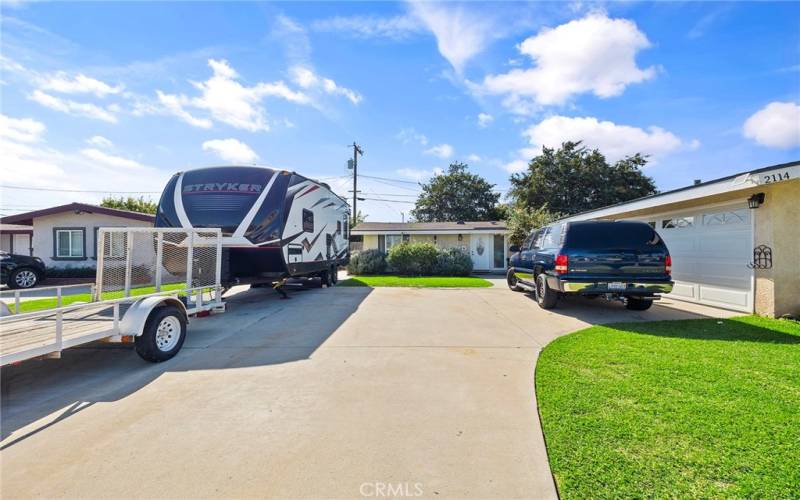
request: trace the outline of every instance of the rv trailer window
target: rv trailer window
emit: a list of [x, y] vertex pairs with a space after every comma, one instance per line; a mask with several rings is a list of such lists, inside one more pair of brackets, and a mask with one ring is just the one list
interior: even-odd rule
[[314, 216], [313, 212], [307, 209], [302, 209], [302, 216], [303, 232], [314, 232]]

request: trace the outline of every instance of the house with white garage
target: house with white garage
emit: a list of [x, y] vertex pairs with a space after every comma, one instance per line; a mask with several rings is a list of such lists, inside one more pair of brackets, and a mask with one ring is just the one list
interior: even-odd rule
[[654, 227], [667, 244], [672, 258], [672, 271], [675, 287], [670, 297], [751, 313], [775, 317], [786, 315], [800, 316], [800, 161], [740, 173], [572, 216], [564, 221], [600, 219], [645, 221]]
[[472, 256], [474, 271], [504, 271], [507, 265], [508, 239], [508, 231], [504, 221], [484, 221], [482, 222], [435, 222], [429, 223], [363, 222], [351, 230], [351, 242], [356, 238], [362, 238], [362, 249], [376, 249], [387, 252], [395, 245], [404, 241], [419, 242], [429, 242], [441, 248], [458, 248]]
[[[0, 228], [3, 232], [2, 238], [5, 243], [5, 227], [29, 227], [30, 235], [29, 251], [20, 252], [15, 249], [15, 253], [31, 254], [42, 259], [48, 268], [89, 267], [96, 267], [97, 251], [96, 242], [98, 227], [153, 227], [156, 216], [147, 214], [80, 203], [70, 204], [8, 216], [0, 218]], [[117, 251], [120, 245], [109, 245], [109, 252]]]
[[33, 228], [29, 226], [13, 224], [0, 224], [0, 250], [11, 254], [24, 255], [29, 256], [33, 255], [33, 241], [32, 243]]

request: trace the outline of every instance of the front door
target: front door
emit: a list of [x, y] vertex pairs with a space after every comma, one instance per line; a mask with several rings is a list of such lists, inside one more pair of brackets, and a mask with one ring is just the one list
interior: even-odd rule
[[493, 235], [475, 234], [470, 236], [470, 252], [473, 263], [474, 270], [491, 270], [493, 267]]

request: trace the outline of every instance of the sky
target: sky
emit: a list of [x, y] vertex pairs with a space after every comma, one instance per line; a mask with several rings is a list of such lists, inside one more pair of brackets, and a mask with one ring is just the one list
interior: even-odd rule
[[346, 168], [354, 140], [364, 149], [359, 164], [360, 209], [370, 221], [407, 221], [420, 185], [455, 161], [463, 162], [506, 194], [510, 174], [521, 171], [543, 146], [556, 147], [564, 140], [577, 140], [604, 153], [611, 162], [637, 152], [650, 156], [645, 171], [662, 191], [800, 158], [800, 3], [690, 2], [447, 2], [331, 2], [311, 3], [209, 2], [13, 2], [0, 3], [0, 213], [7, 215], [75, 201], [97, 203], [106, 194], [143, 196], [157, 201], [166, 182], [174, 172], [214, 165], [253, 164], [290, 170], [325, 181], [342, 196], [352, 196], [352, 173]]

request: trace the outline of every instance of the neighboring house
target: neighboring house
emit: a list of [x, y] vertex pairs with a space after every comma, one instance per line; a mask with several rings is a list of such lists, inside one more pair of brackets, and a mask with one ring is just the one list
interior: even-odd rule
[[31, 226], [12, 224], [0, 224], [0, 250], [13, 254], [33, 256], [33, 240], [32, 242], [33, 229]]
[[363, 222], [351, 231], [351, 235], [363, 237], [362, 249], [378, 249], [386, 253], [395, 245], [405, 241], [432, 243], [441, 248], [458, 248], [471, 255], [475, 271], [498, 271], [506, 269], [508, 245], [506, 224], [501, 221], [488, 221], [484, 222], [450, 222], [414, 223]]
[[[33, 255], [42, 259], [49, 268], [82, 267], [96, 267], [96, 241], [97, 229], [101, 227], [152, 227], [156, 216], [117, 209], [108, 208], [82, 203], [72, 203], [64, 205], [0, 218], [0, 224], [20, 224], [32, 227], [32, 243]], [[113, 245], [111, 252], [119, 245]]]
[[563, 220], [608, 219], [629, 219], [645, 221], [652, 225], [666, 242], [672, 257], [672, 274], [676, 283], [671, 297], [767, 316], [800, 315], [800, 160], [742, 173], [575, 215]]

